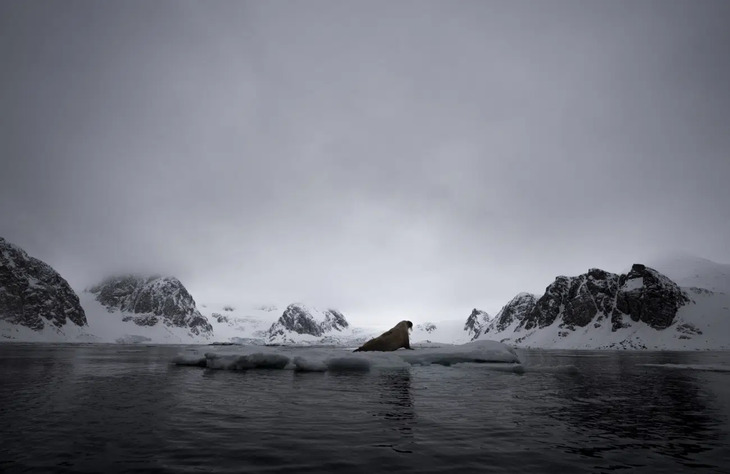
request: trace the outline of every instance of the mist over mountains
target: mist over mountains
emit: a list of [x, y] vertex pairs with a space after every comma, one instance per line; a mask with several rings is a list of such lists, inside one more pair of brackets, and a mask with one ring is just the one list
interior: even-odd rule
[[[228, 304], [198, 306], [184, 285], [176, 277], [155, 275], [121, 275], [108, 278], [76, 294], [62, 277], [46, 264], [28, 255], [20, 248], [0, 238], [0, 335], [6, 340], [142, 343], [192, 343], [358, 345], [386, 328], [353, 328], [343, 313], [333, 308], [320, 309], [303, 303], [289, 303], [282, 306], [266, 304], [251, 308], [238, 308]], [[684, 255], [657, 262], [672, 278], [651, 267], [635, 263], [627, 273], [615, 274], [595, 268], [575, 277], [559, 276], [546, 289], [543, 295], [519, 293], [494, 316], [475, 308], [464, 320], [423, 321], [415, 324], [411, 337], [413, 343], [459, 344], [478, 339], [493, 339], [521, 347], [598, 349], [725, 349], [730, 331], [730, 266]]]

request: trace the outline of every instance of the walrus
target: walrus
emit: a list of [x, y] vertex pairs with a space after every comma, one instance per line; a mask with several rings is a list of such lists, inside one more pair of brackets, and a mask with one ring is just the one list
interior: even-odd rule
[[394, 351], [402, 347], [406, 349], [411, 349], [409, 342], [409, 331], [413, 325], [411, 321], [403, 320], [391, 329], [377, 337], [366, 342], [360, 347], [353, 352], [366, 351]]

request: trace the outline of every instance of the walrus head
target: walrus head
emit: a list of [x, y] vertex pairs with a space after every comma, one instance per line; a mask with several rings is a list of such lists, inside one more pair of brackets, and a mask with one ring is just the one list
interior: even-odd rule
[[410, 330], [412, 330], [413, 324], [411, 321], [406, 320], [405, 322], [407, 323], [409, 331]]

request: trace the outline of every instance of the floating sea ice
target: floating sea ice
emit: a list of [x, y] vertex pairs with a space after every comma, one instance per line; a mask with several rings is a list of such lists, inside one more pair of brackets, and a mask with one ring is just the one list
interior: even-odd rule
[[507, 346], [495, 341], [477, 341], [461, 345], [444, 345], [437, 347], [418, 348], [414, 350], [401, 349], [393, 352], [361, 352], [354, 355], [349, 349], [335, 348], [271, 347], [251, 346], [235, 347], [235, 353], [230, 353], [230, 346], [218, 352], [208, 352], [202, 356], [198, 354], [181, 354], [172, 360], [176, 365], [205, 367], [211, 369], [239, 370], [262, 369], [289, 369], [312, 372], [341, 371], [367, 371], [373, 368], [393, 368], [435, 364], [447, 366], [460, 363], [520, 363], [519, 359], [513, 350]]
[[275, 354], [256, 353], [244, 355], [226, 355], [222, 356], [214, 353], [205, 353], [206, 363], [206, 367], [213, 369], [240, 370], [259, 369], [284, 369], [290, 361], [289, 357], [279, 354]]
[[205, 355], [202, 356], [197, 354], [180, 354], [173, 358], [172, 363], [179, 366], [192, 366], [207, 367], [207, 360]]
[[404, 360], [413, 365], [427, 365], [432, 364], [449, 365], [467, 362], [479, 362], [520, 363], [519, 359], [513, 349], [497, 341], [481, 340], [459, 345], [445, 345], [440, 347], [426, 348], [410, 351], [399, 351], [395, 352]]
[[312, 360], [297, 356], [293, 359], [293, 363], [296, 371], [305, 372], [324, 372], [328, 369], [327, 365], [324, 361], [320, 360]]

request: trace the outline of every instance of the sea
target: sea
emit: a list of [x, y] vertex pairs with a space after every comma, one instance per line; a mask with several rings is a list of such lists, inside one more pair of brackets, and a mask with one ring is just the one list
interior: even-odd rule
[[107, 473], [117, 472], [144, 473], [230, 472], [323, 473], [487, 473], [730, 472], [730, 352], [680, 352], [518, 351], [520, 370], [495, 364], [457, 363], [318, 372], [286, 370], [218, 370], [172, 364], [178, 354], [199, 348], [176, 346], [42, 344], [0, 343], [0, 472]]

